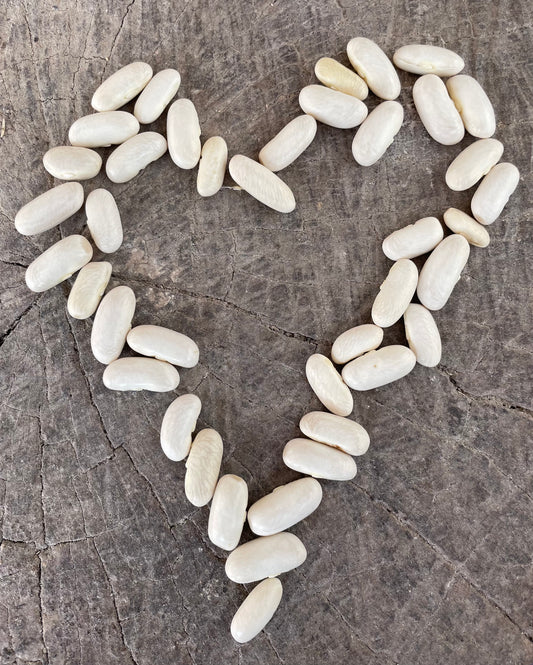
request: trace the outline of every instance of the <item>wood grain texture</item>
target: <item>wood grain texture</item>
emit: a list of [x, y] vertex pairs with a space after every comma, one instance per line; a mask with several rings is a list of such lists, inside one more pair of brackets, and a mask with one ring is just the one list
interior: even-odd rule
[[[521, 665], [533, 661], [532, 396], [532, 279], [533, 239], [530, 162], [533, 116], [532, 5], [524, 0], [481, 0], [337, 2], [212, 0], [143, 1], [5, 0], [0, 23], [0, 122], [5, 121], [0, 163], [0, 356], [0, 527], [0, 663], [55, 664], [290, 664]], [[176, 395], [115, 394], [102, 387], [102, 366], [91, 356], [90, 321], [71, 320], [65, 312], [70, 283], [36, 296], [24, 284], [24, 268], [44, 249], [71, 232], [87, 234], [84, 213], [33, 239], [17, 235], [12, 224], [17, 208], [55, 183], [40, 163], [48, 148], [65, 142], [71, 122], [90, 111], [90, 96], [104, 77], [131, 60], [146, 60], [157, 70], [175, 66], [183, 76], [179, 95], [194, 100], [204, 136], [223, 135], [231, 152], [254, 156], [298, 111], [300, 87], [314, 82], [313, 69], [318, 57], [331, 56], [348, 65], [344, 45], [357, 34], [373, 38], [390, 54], [404, 43], [427, 42], [457, 50], [496, 106], [498, 139], [505, 145], [504, 159], [519, 166], [523, 180], [502, 218], [490, 227], [491, 245], [475, 249], [448, 305], [435, 316], [443, 338], [443, 363], [432, 369], [419, 366], [402, 382], [355, 396], [355, 416], [370, 433], [371, 445], [353, 482], [324, 484], [324, 500], [318, 511], [293, 529], [309, 550], [304, 566], [283, 576], [284, 600], [265, 632], [241, 647], [229, 635], [230, 620], [247, 591], [224, 578], [225, 554], [207, 541], [207, 509], [189, 506], [183, 492], [184, 464], [169, 462], [158, 445], [163, 412]], [[415, 112], [410, 91], [416, 76], [401, 72], [405, 124], [383, 160], [364, 170], [350, 156], [353, 133], [321, 126], [309, 151], [281, 174], [297, 197], [297, 211], [283, 217], [228, 187], [207, 201], [196, 195], [196, 171], [178, 171], [167, 155], [129, 183], [111, 186], [123, 218], [125, 242], [112, 257], [112, 287], [124, 283], [135, 289], [138, 303], [134, 324], [153, 323], [178, 329], [200, 343], [200, 365], [184, 372], [178, 393], [196, 392], [204, 405], [198, 427], [214, 427], [226, 442], [222, 472], [240, 474], [250, 485], [250, 502], [298, 476], [282, 465], [281, 452], [305, 411], [321, 408], [305, 381], [305, 360], [312, 352], [327, 353], [341, 331], [369, 320], [372, 301], [391, 264], [381, 252], [382, 238], [401, 226], [453, 206], [466, 210], [472, 192], [450, 192], [443, 181], [446, 168], [462, 146], [443, 147], [429, 138]], [[402, 325], [387, 329], [384, 344], [405, 343]], [[109, 184], [102, 174], [85, 185], [86, 192]], [[164, 116], [151, 129], [164, 132]]]

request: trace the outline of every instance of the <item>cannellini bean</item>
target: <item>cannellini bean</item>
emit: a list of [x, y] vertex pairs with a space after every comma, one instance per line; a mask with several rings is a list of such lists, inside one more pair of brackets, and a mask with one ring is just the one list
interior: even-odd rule
[[265, 167], [274, 172], [280, 171], [288, 166], [296, 160], [309, 146], [315, 137], [317, 129], [317, 123], [315, 119], [312, 115], [304, 114], [293, 119], [270, 141], [263, 147], [259, 154], [259, 160]]
[[471, 209], [474, 216], [481, 224], [488, 225], [492, 224], [500, 215], [510, 197], [518, 185], [520, 178], [520, 174], [517, 168], [511, 163], [500, 163], [493, 167], [481, 182], [473, 196], [471, 203]]
[[114, 288], [104, 296], [96, 312], [91, 333], [91, 347], [93, 354], [98, 361], [107, 365], [119, 357], [126, 341], [127, 334], [131, 327], [131, 322], [135, 311], [136, 301], [135, 295], [131, 288], [122, 285]]
[[131, 329], [127, 336], [127, 343], [133, 350], [142, 355], [154, 357], [172, 364], [187, 368], [193, 368], [199, 361], [199, 349], [195, 342], [189, 337], [179, 332], [158, 325], [140, 325]]
[[408, 347], [400, 345], [390, 345], [370, 352], [348, 363], [343, 369], [342, 374], [345, 381], [353, 390], [364, 391], [380, 387], [406, 376], [414, 367], [416, 363], [416, 356]]
[[436, 247], [443, 238], [443, 229], [441, 224], [436, 217], [425, 217], [412, 224], [398, 230], [387, 236], [383, 242], [382, 247], [384, 254], [390, 259], [395, 261], [404, 258], [414, 258], [430, 251]]
[[233, 618], [231, 625], [231, 632], [233, 639], [239, 643], [245, 643], [251, 640], [262, 631], [271, 619], [280, 603], [282, 596], [282, 585], [278, 578], [269, 578], [264, 580], [253, 589], [238, 609]]
[[360, 37], [350, 40], [347, 46], [347, 55], [354, 69], [365, 81], [372, 92], [383, 99], [392, 100], [399, 96], [401, 89], [400, 81], [392, 63], [379, 46], [370, 39]]
[[166, 392], [174, 390], [179, 384], [179, 375], [175, 367], [165, 362], [150, 358], [129, 357], [116, 359], [106, 366], [103, 375], [103, 383], [109, 389], [119, 391], [135, 391], [146, 390], [156, 392]]
[[384, 154], [388, 148], [393, 142], [402, 125], [404, 114], [403, 107], [396, 101], [385, 101], [378, 105], [368, 116], [357, 131], [352, 144], [352, 151], [355, 161], [363, 166], [369, 166], [377, 162]]
[[33, 235], [41, 233], [54, 227], [67, 219], [80, 209], [83, 204], [84, 194], [82, 185], [76, 182], [72, 182], [59, 185], [43, 193], [22, 207], [17, 213], [14, 220], [16, 230], [23, 235]]
[[367, 99], [368, 93], [368, 87], [365, 81], [354, 72], [337, 61], [328, 57], [323, 57], [318, 60], [315, 66], [315, 75], [323, 85], [333, 89], [353, 96], [361, 100]]
[[267, 536], [284, 531], [307, 517], [318, 508], [322, 499], [322, 489], [319, 482], [313, 478], [302, 478], [285, 485], [276, 488], [269, 494], [256, 501], [250, 508], [248, 512], [248, 520], [251, 530], [259, 536]]
[[428, 74], [433, 74], [439, 76], [452, 76], [459, 73], [464, 67], [464, 61], [459, 55], [448, 49], [437, 46], [421, 44], [409, 44], [400, 48], [394, 53], [393, 60], [394, 64], [400, 69], [419, 75]]
[[452, 234], [446, 238], [435, 248], [426, 261], [420, 272], [417, 290], [417, 294], [420, 301], [425, 307], [431, 310], [440, 310], [447, 302], [456, 284], [459, 280], [463, 269], [467, 263], [470, 251], [470, 246], [468, 242], [462, 235]]
[[225, 566], [225, 571], [228, 578], [236, 583], [245, 584], [275, 576], [293, 569], [299, 566], [305, 561], [307, 554], [306, 548], [296, 535], [287, 532], [283, 532], [274, 535], [257, 538], [237, 547], [228, 557]]
[[410, 259], [399, 259], [391, 268], [385, 280], [380, 286], [380, 290], [374, 301], [371, 315], [375, 324], [383, 328], [391, 326], [401, 318], [415, 293], [418, 279], [418, 271], [416, 266]]
[[312, 389], [318, 398], [327, 409], [333, 413], [340, 416], [347, 416], [353, 411], [353, 398], [348, 388], [343, 382], [341, 377], [329, 359], [323, 355], [319, 354], [313, 354], [308, 359], [306, 365], [306, 377]]
[[234, 155], [229, 162], [229, 172], [234, 181], [249, 194], [265, 205], [281, 213], [288, 213], [293, 211], [296, 205], [293, 193], [290, 189], [282, 180], [263, 165], [243, 155]]
[[74, 146], [81, 146], [90, 148], [99, 147], [105, 147], [115, 144], [121, 144], [139, 132], [139, 122], [131, 113], [120, 111], [110, 111], [108, 112], [96, 113], [81, 117], [72, 124], [68, 134], [70, 143]]
[[218, 478], [223, 454], [223, 443], [219, 434], [213, 429], [203, 429], [196, 436], [193, 442], [186, 462], [185, 485], [185, 494], [190, 503], [198, 507], [205, 505], [210, 501], [214, 493]]
[[439, 332], [434, 319], [429, 310], [419, 304], [411, 303], [404, 314], [404, 321], [407, 340], [410, 348], [416, 356], [416, 361], [420, 364], [427, 367], [434, 367], [440, 362], [441, 356], [441, 341]]
[[174, 69], [165, 69], [154, 75], [141, 93], [135, 104], [134, 111], [134, 115], [140, 124], [150, 124], [158, 119], [177, 92], [181, 82], [181, 78], [179, 72]]
[[495, 134], [496, 124], [494, 110], [489, 98], [477, 80], [467, 75], [458, 75], [450, 78], [445, 82], [448, 92], [461, 116], [466, 129], [471, 135], [481, 138], [487, 138]]
[[123, 183], [132, 179], [149, 164], [163, 156], [167, 149], [167, 143], [164, 137], [156, 132], [148, 131], [134, 136], [123, 143], [114, 150], [108, 158], [106, 164], [106, 173], [109, 179], [115, 183]]
[[192, 441], [192, 434], [196, 427], [197, 420], [200, 414], [201, 408], [201, 401], [196, 395], [190, 394], [186, 394], [178, 397], [169, 405], [164, 415], [161, 427], [160, 438], [161, 447], [166, 456], [173, 461], [181, 461], [188, 455]]
[[500, 141], [490, 138], [477, 140], [463, 150], [451, 163], [447, 169], [445, 179], [449, 188], [455, 191], [462, 191], [468, 189], [478, 182], [499, 160], [503, 153], [504, 149], [503, 145]]
[[204, 197], [208, 197], [212, 196], [218, 192], [222, 186], [224, 179], [227, 163], [228, 150], [225, 140], [219, 136], [209, 137], [202, 147], [197, 178], [197, 190], [200, 195]]
[[455, 208], [450, 208], [444, 212], [444, 221], [447, 227], [451, 229], [454, 233], [459, 234], [465, 237], [472, 246], [485, 247], [490, 243], [490, 236], [486, 229], [474, 219], [462, 211]]
[[192, 169], [197, 165], [201, 155], [201, 143], [200, 139], [201, 131], [197, 112], [192, 100], [182, 98], [175, 101], [171, 106], [167, 115], [167, 136], [169, 153], [173, 162], [181, 168], [186, 169]]
[[333, 361], [338, 364], [344, 364], [356, 357], [370, 350], [377, 348], [381, 343], [383, 339], [383, 330], [379, 327], [373, 324], [364, 324], [352, 328], [339, 335], [332, 345], [331, 356]]
[[221, 548], [229, 551], [235, 549], [239, 542], [246, 517], [246, 511], [248, 500], [248, 488], [246, 482], [236, 475], [229, 474], [221, 477], [216, 485], [210, 509], [208, 525], [208, 536], [212, 543]]
[[362, 123], [367, 116], [368, 110], [365, 104], [357, 98], [321, 85], [312, 84], [305, 87], [299, 93], [299, 103], [302, 110], [324, 124], [337, 128], [344, 129], [352, 128]]
[[99, 86], [93, 95], [91, 102], [91, 106], [97, 111], [113, 111], [124, 105], [136, 96], [147, 84], [152, 77], [153, 72], [151, 67], [146, 63], [137, 61], [129, 64], [116, 71]]
[[84, 147], [64, 146], [57, 146], [47, 151], [43, 157], [43, 163], [45, 170], [55, 178], [62, 180], [83, 180], [90, 179], [96, 176], [100, 170], [102, 163], [102, 159], [98, 153], [93, 150]]
[[109, 262], [104, 261], [102, 262], [92, 262], [85, 265], [80, 271], [75, 281], [68, 297], [67, 306], [68, 313], [74, 318], [79, 319], [86, 319], [92, 315], [96, 310], [111, 276], [112, 266]]
[[92, 247], [87, 239], [80, 235], [70, 235], [55, 243], [32, 262], [28, 267], [25, 274], [26, 283], [29, 289], [35, 292], [43, 292], [64, 281], [90, 261], [93, 253]]
[[364, 454], [368, 450], [370, 439], [366, 430], [357, 422], [325, 412], [314, 411], [306, 414], [301, 418], [299, 425], [301, 430], [306, 436], [315, 441], [337, 448], [350, 455], [358, 456]]
[[351, 456], [330, 446], [303, 438], [295, 438], [288, 442], [283, 451], [283, 460], [286, 466], [296, 471], [318, 478], [340, 481], [350, 480], [357, 474], [357, 465]]
[[93, 240], [98, 248], [105, 253], [112, 253], [118, 250], [122, 244], [123, 238], [123, 233], [121, 219], [117, 204], [111, 192], [105, 189], [101, 188], [92, 191], [87, 197], [85, 208], [87, 219], [87, 224]]
[[461, 117], [449, 96], [444, 81], [433, 74], [428, 74], [418, 78], [413, 87], [413, 99], [422, 123], [432, 138], [443, 145], [452, 145], [460, 142], [464, 135], [464, 127]]

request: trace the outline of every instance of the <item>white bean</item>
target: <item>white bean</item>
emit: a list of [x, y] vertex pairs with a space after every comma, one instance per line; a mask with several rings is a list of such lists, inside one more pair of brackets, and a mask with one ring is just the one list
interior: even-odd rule
[[129, 64], [123, 67], [104, 80], [94, 93], [91, 102], [91, 106], [97, 111], [113, 111], [124, 105], [136, 96], [145, 87], [152, 76], [153, 72], [151, 67], [146, 63], [137, 61]]
[[384, 254], [390, 259], [395, 261], [404, 258], [414, 258], [430, 251], [436, 247], [443, 238], [444, 235], [442, 225], [436, 217], [427, 217], [418, 220], [414, 223], [400, 229], [387, 236], [383, 242], [382, 247]]
[[163, 156], [167, 149], [167, 143], [165, 139], [162, 135], [155, 132], [148, 131], [134, 136], [123, 143], [114, 150], [108, 158], [106, 164], [106, 173], [109, 179], [115, 183], [123, 183], [132, 179], [149, 164]]
[[301, 430], [306, 436], [315, 441], [337, 448], [350, 455], [359, 456], [364, 454], [368, 450], [370, 439], [366, 430], [357, 422], [326, 412], [313, 411], [306, 414], [301, 418], [299, 425]]
[[377, 162], [384, 154], [388, 148], [393, 142], [402, 125], [404, 114], [402, 106], [397, 101], [385, 101], [378, 105], [366, 118], [355, 135], [352, 145], [352, 153], [356, 162], [363, 166], [370, 166]]
[[470, 188], [489, 172], [492, 167], [498, 162], [503, 153], [504, 149], [503, 145], [500, 141], [490, 138], [477, 140], [467, 147], [452, 161], [447, 170], [445, 178], [447, 186], [454, 191], [463, 191]]
[[135, 104], [134, 111], [134, 115], [137, 119], [139, 123], [148, 124], [154, 122], [158, 119], [177, 92], [181, 82], [181, 78], [179, 72], [174, 69], [166, 69], [159, 72], [153, 76], [139, 96]]
[[344, 332], [336, 338], [332, 346], [331, 355], [333, 361], [338, 364], [344, 364], [356, 357], [370, 350], [377, 348], [382, 342], [384, 333], [381, 328], [373, 324], [364, 324], [352, 328]]
[[493, 167], [481, 182], [473, 196], [471, 203], [471, 209], [474, 216], [481, 224], [488, 225], [492, 224], [500, 215], [508, 201], [518, 185], [520, 178], [520, 174], [516, 166], [510, 163], [500, 163]]
[[175, 365], [187, 368], [193, 368], [199, 361], [199, 349], [195, 342], [189, 337], [179, 332], [158, 325], [140, 325], [131, 329], [127, 336], [127, 343], [134, 351], [145, 356], [151, 356]]
[[330, 446], [304, 438], [296, 438], [289, 441], [283, 449], [283, 460], [286, 466], [298, 472], [318, 478], [340, 481], [351, 480], [357, 474], [357, 465], [351, 456]]
[[429, 310], [419, 304], [411, 303], [404, 314], [404, 321], [407, 340], [410, 348], [415, 355], [418, 363], [427, 367], [434, 367], [440, 362], [441, 356], [441, 341], [438, 329], [434, 319]]
[[171, 106], [167, 114], [167, 136], [169, 153], [173, 162], [182, 169], [192, 169], [197, 165], [201, 155], [201, 143], [200, 139], [201, 131], [197, 112], [192, 100], [182, 98], [175, 101]]
[[380, 387], [406, 376], [414, 367], [416, 363], [416, 356], [408, 347], [400, 345], [390, 345], [370, 352], [350, 362], [343, 368], [342, 375], [347, 385], [354, 390], [363, 391]]
[[115, 144], [121, 144], [139, 132], [139, 122], [132, 114], [122, 111], [110, 111], [108, 112], [96, 113], [81, 117], [71, 125], [68, 136], [70, 143], [74, 146], [79, 146], [91, 148], [98, 147], [105, 147]]
[[80, 209], [83, 204], [84, 194], [82, 185], [76, 181], [59, 185], [43, 193], [22, 207], [15, 216], [15, 227], [18, 232], [24, 235], [33, 235], [41, 233], [54, 227], [67, 219]]
[[365, 81], [372, 92], [383, 99], [392, 100], [399, 96], [401, 89], [400, 81], [391, 61], [379, 46], [370, 39], [360, 37], [350, 40], [347, 46], [347, 55], [354, 69]]
[[119, 391], [135, 391], [146, 390], [156, 392], [166, 392], [174, 390], [179, 384], [179, 375], [175, 367], [165, 362], [151, 358], [128, 357], [115, 360], [106, 366], [103, 375], [103, 383], [109, 389]]
[[263, 165], [243, 155], [234, 155], [229, 162], [229, 172], [234, 181], [249, 194], [265, 205], [281, 213], [288, 213], [293, 211], [296, 205], [293, 193], [287, 185], [282, 180]]
[[118, 250], [122, 244], [123, 238], [123, 233], [121, 219], [117, 204], [111, 192], [105, 189], [101, 188], [92, 191], [87, 197], [85, 208], [87, 219], [87, 224], [93, 240], [98, 248], [105, 253], [112, 253]]
[[248, 500], [248, 490], [246, 482], [236, 475], [226, 474], [219, 479], [215, 489], [209, 513], [208, 528], [208, 536], [212, 543], [221, 548], [229, 551], [235, 549], [238, 545], [246, 518], [246, 511]]
[[62, 180], [85, 180], [93, 178], [99, 173], [102, 163], [102, 159], [98, 153], [86, 147], [62, 146], [57, 146], [47, 151], [43, 157], [43, 163], [45, 170], [55, 178]]
[[25, 274], [26, 283], [29, 289], [35, 292], [43, 292], [64, 281], [90, 261], [93, 253], [92, 247], [88, 240], [80, 235], [70, 235], [55, 243], [32, 262], [28, 267]]
[[282, 596], [282, 585], [278, 578], [269, 578], [264, 580], [254, 588], [243, 602], [235, 614], [231, 624], [231, 632], [233, 639], [239, 643], [246, 643], [252, 639], [261, 632], [271, 619], [280, 603]]
[[192, 434], [196, 427], [197, 420], [200, 414], [201, 408], [201, 401], [196, 395], [190, 394], [186, 394], [178, 397], [169, 405], [164, 415], [161, 427], [160, 438], [161, 447], [166, 456], [173, 461], [181, 461], [188, 455], [192, 441]]
[[217, 482], [223, 454], [223, 443], [219, 434], [213, 429], [203, 429], [196, 436], [193, 442], [185, 465], [186, 469], [184, 486], [187, 499], [195, 506], [199, 507], [207, 504], [213, 496]]
[[333, 89], [353, 96], [361, 100], [367, 99], [368, 93], [368, 87], [365, 81], [354, 72], [337, 61], [328, 57], [324, 57], [319, 59], [315, 65], [315, 75], [323, 85]]
[[109, 262], [104, 261], [102, 262], [92, 262], [85, 265], [80, 271], [75, 281], [68, 297], [67, 306], [68, 313], [74, 318], [79, 319], [86, 319], [92, 315], [96, 310], [111, 276], [112, 266]]
[[496, 127], [495, 113], [489, 98], [477, 80], [467, 75], [458, 75], [450, 78], [445, 82], [448, 92], [461, 116], [466, 129], [471, 135], [481, 138], [488, 138], [494, 134]]
[[202, 147], [197, 178], [197, 190], [200, 195], [204, 197], [208, 197], [212, 196], [218, 192], [223, 184], [227, 163], [228, 150], [225, 140], [219, 136], [209, 137]]
[[318, 508], [322, 499], [322, 489], [319, 482], [313, 478], [302, 478], [282, 486], [276, 487], [271, 493], [264, 496], [253, 504], [248, 511], [248, 520], [251, 531], [260, 536], [269, 536], [289, 528], [307, 517]]
[[299, 103], [302, 110], [324, 124], [337, 128], [346, 129], [355, 127], [362, 123], [367, 116], [368, 110], [365, 104], [357, 98], [321, 85], [314, 84], [304, 87], [299, 93]]
[[106, 365], [119, 357], [126, 341], [127, 334], [131, 327], [131, 322], [135, 311], [136, 301], [135, 295], [131, 288], [122, 285], [116, 287], [107, 293], [102, 300], [96, 312], [91, 333], [91, 347], [93, 354], [98, 361]]
[[306, 548], [296, 535], [287, 532], [283, 532], [274, 535], [257, 538], [237, 547], [228, 557], [225, 566], [225, 571], [228, 578], [236, 583], [245, 584], [275, 576], [293, 569], [299, 566], [305, 561], [307, 554]]
[[259, 154], [259, 160], [265, 167], [274, 172], [280, 171], [288, 166], [296, 160], [309, 146], [315, 137], [317, 129], [317, 123], [314, 117], [307, 114], [303, 114], [293, 119], [272, 139], [263, 147]]
[[413, 99], [422, 123], [432, 138], [443, 145], [452, 145], [460, 142], [464, 136], [464, 126], [461, 118], [453, 102], [449, 96], [444, 81], [433, 74], [427, 74], [417, 79], [413, 87]]
[[464, 67], [464, 61], [459, 55], [448, 49], [437, 46], [421, 44], [409, 44], [400, 48], [394, 53], [393, 60], [394, 64], [400, 69], [416, 74], [422, 75], [427, 74], [434, 74], [438, 76], [452, 76], [459, 73]]
[[470, 216], [462, 211], [455, 208], [448, 208], [444, 214], [444, 221], [447, 227], [451, 229], [454, 233], [459, 234], [465, 237], [471, 245], [482, 247], [488, 246], [490, 242], [490, 238], [489, 234], [485, 228]]
[[452, 234], [446, 238], [435, 248], [426, 261], [420, 272], [417, 290], [417, 294], [420, 301], [425, 307], [431, 310], [440, 310], [447, 302], [456, 284], [459, 280], [463, 269], [467, 263], [470, 251], [470, 246], [468, 242], [462, 235]]
[[353, 398], [348, 388], [343, 382], [341, 377], [329, 359], [323, 355], [319, 354], [313, 354], [308, 359], [306, 363], [306, 376], [310, 386], [318, 398], [327, 409], [333, 413], [340, 416], [347, 416], [353, 411]]
[[407, 308], [416, 290], [418, 278], [418, 271], [416, 266], [410, 259], [400, 259], [392, 266], [375, 299], [372, 308], [372, 319], [374, 323], [382, 328], [389, 327], [399, 320]]

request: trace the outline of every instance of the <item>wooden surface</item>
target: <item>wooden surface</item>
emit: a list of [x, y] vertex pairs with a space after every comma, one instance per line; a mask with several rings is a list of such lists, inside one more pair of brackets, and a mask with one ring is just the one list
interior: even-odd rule
[[[0, 483], [2, 537], [0, 579], [0, 663], [133, 664], [403, 664], [522, 665], [533, 662], [532, 492], [531, 301], [533, 247], [530, 162], [533, 113], [532, 6], [527, 0], [418, 2], [379, 0], [372, 2], [121, 1], [9, 0], [2, 5], [0, 110], [5, 126], [0, 143], [1, 416]], [[90, 111], [89, 99], [100, 81], [120, 66], [141, 58], [157, 69], [176, 66], [183, 76], [179, 95], [192, 98], [198, 109], [204, 136], [224, 135], [231, 151], [253, 156], [298, 111], [299, 88], [314, 81], [313, 67], [319, 56], [334, 56], [346, 64], [345, 45], [356, 34], [374, 38], [390, 55], [404, 43], [423, 42], [449, 46], [465, 57], [467, 73], [479, 79], [495, 105], [504, 158], [521, 168], [522, 183], [501, 218], [490, 228], [491, 246], [472, 250], [468, 265], [447, 307], [435, 315], [443, 337], [443, 362], [435, 369], [418, 367], [402, 382], [355, 396], [354, 416], [371, 434], [371, 446], [351, 483], [324, 483], [324, 502], [310, 518], [293, 529], [309, 550], [305, 565], [283, 576], [284, 600], [265, 633], [241, 648], [229, 636], [229, 621], [247, 591], [225, 579], [223, 554], [206, 539], [207, 509], [193, 509], [183, 494], [184, 465], [166, 460], [157, 440], [162, 415], [174, 394], [114, 394], [102, 388], [102, 368], [88, 347], [91, 323], [69, 319], [64, 306], [71, 281], [39, 296], [24, 285], [25, 266], [62, 235], [87, 231], [82, 211], [59, 228], [29, 239], [14, 232], [16, 209], [54, 184], [40, 163], [46, 149], [65, 142], [71, 122]], [[315, 143], [283, 176], [298, 198], [295, 213], [281, 216], [229, 187], [207, 201], [195, 194], [195, 171], [180, 171], [166, 156], [129, 183], [110, 187], [119, 202], [125, 233], [124, 245], [113, 257], [113, 285], [130, 284], [139, 299], [134, 323], [159, 323], [188, 333], [201, 345], [201, 364], [183, 372], [178, 394], [193, 391], [203, 399], [201, 426], [215, 426], [226, 443], [222, 472], [238, 473], [249, 483], [251, 500], [296, 477], [281, 461], [281, 451], [306, 411], [319, 406], [305, 382], [304, 360], [316, 350], [328, 354], [332, 340], [347, 327], [369, 321], [371, 303], [390, 265], [379, 248], [386, 234], [423, 216], [440, 215], [450, 205], [467, 210], [472, 192], [453, 193], [444, 186], [444, 170], [460, 148], [435, 144], [421, 125], [412, 103], [413, 74], [401, 73], [405, 124], [385, 158], [372, 168], [357, 167], [349, 151], [354, 132], [320, 126]], [[400, 323], [386, 332], [385, 343], [405, 341]], [[101, 176], [85, 184], [86, 191], [110, 184]]]

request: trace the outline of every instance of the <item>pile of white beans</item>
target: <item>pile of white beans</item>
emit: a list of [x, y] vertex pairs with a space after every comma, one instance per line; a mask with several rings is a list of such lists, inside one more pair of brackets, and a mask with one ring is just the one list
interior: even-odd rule
[[[237, 642], [248, 642], [266, 626], [280, 603], [283, 588], [277, 576], [304, 563], [308, 552], [298, 537], [285, 531], [318, 509], [323, 489], [316, 479], [351, 480], [357, 471], [353, 457], [366, 453], [370, 439], [364, 427], [347, 418], [353, 411], [352, 390], [363, 391], [383, 386], [408, 374], [417, 363], [432, 368], [441, 358], [441, 337], [431, 312], [444, 307], [469, 258], [470, 246], [485, 247], [490, 243], [486, 227], [498, 218], [519, 180], [518, 170], [510, 163], [498, 163], [504, 146], [492, 137], [496, 126], [493, 108], [481, 85], [471, 76], [458, 75], [465, 65], [458, 55], [442, 47], [412, 44], [399, 49], [392, 58], [398, 68], [420, 75], [413, 87], [414, 104], [427, 131], [441, 145], [460, 143], [466, 130], [478, 139], [456, 156], [445, 174], [450, 190], [466, 190], [482, 180], [471, 201], [471, 215], [451, 207], [444, 214], [444, 224], [453, 232], [445, 238], [442, 223], [432, 215], [394, 232], [383, 241], [383, 253], [394, 262], [372, 305], [372, 322], [345, 331], [334, 341], [330, 358], [314, 353], [305, 364], [308, 383], [328, 412], [313, 411], [302, 416], [299, 426], [304, 436], [287, 442], [282, 455], [286, 466], [308, 476], [277, 488], [248, 508], [247, 482], [235, 475], [219, 476], [223, 453], [222, 437], [213, 429], [203, 429], [193, 437], [202, 401], [192, 393], [176, 397], [163, 416], [160, 439], [163, 451], [171, 461], [186, 460], [185, 494], [193, 506], [211, 504], [207, 534], [214, 545], [231, 552], [224, 567], [230, 580], [242, 584], [260, 581], [236, 612], [230, 630]], [[183, 98], [173, 102], [167, 113], [167, 137], [152, 131], [139, 132], [140, 126], [157, 120], [179, 90], [181, 74], [170, 68], [153, 75], [150, 65], [137, 61], [120, 69], [101, 84], [91, 99], [96, 113], [77, 119], [68, 131], [70, 146], [53, 147], [43, 157], [44, 168], [57, 179], [72, 181], [91, 179], [99, 173], [103, 161], [94, 148], [118, 144], [106, 161], [106, 174], [113, 183], [126, 183], [168, 150], [172, 161], [183, 170], [198, 167], [197, 192], [204, 197], [215, 195], [223, 185], [228, 157], [226, 142], [219, 135], [200, 143], [200, 122], [193, 102]], [[264, 204], [282, 213], [290, 213], [297, 205], [291, 189], [275, 174], [296, 160], [314, 140], [318, 122], [342, 129], [358, 127], [351, 150], [358, 165], [369, 166], [381, 159], [403, 123], [403, 108], [396, 100], [402, 87], [393, 64], [376, 43], [363, 37], [350, 40], [346, 50], [353, 70], [330, 58], [320, 58], [314, 70], [322, 85], [309, 85], [300, 91], [299, 102], [304, 114], [292, 119], [259, 153], [259, 162], [239, 154], [229, 160], [229, 173], [237, 185]], [[94, 315], [90, 344], [95, 358], [105, 366], [103, 382], [111, 390], [173, 391], [180, 383], [176, 367], [189, 368], [197, 364], [200, 352], [195, 342], [184, 334], [154, 325], [131, 326], [136, 306], [135, 294], [127, 285], [116, 286], [102, 298], [113, 270], [109, 261], [92, 262], [92, 244], [82, 235], [70, 235], [59, 241], [32, 262], [26, 273], [27, 286], [40, 293], [62, 282], [79, 270], [67, 301], [68, 314], [80, 320]], [[80, 182], [67, 182], [45, 192], [19, 210], [15, 219], [16, 230], [25, 235], [34, 235], [55, 227], [81, 209], [85, 196]], [[105, 189], [95, 189], [85, 200], [88, 230], [96, 247], [105, 254], [117, 251], [123, 239], [120, 214], [112, 193]], [[385, 329], [403, 317], [408, 345], [381, 346]], [[364, 102], [370, 91], [384, 100], [369, 115]], [[245, 519], [257, 538], [238, 547]], [[133, 114], [117, 110], [138, 95]], [[431, 251], [420, 272], [412, 259]], [[139, 356], [119, 358], [126, 343]], [[344, 365], [341, 374], [333, 364]], [[411, 302], [416, 292], [420, 304]]]

